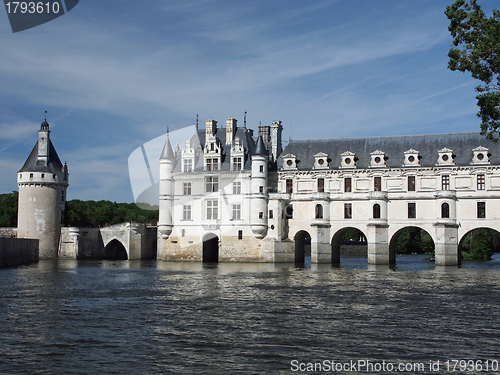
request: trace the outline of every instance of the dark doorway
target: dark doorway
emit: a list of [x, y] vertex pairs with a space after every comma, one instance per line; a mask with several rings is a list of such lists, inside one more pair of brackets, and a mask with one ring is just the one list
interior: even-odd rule
[[294, 236], [295, 242], [295, 263], [298, 264], [310, 263], [311, 253], [311, 238], [308, 232], [304, 231], [300, 231]]
[[128, 258], [127, 252], [125, 248], [121, 242], [116, 239], [113, 239], [112, 241], [107, 244], [104, 250], [104, 259], [109, 260], [127, 260]]
[[203, 262], [205, 263], [214, 262], [218, 262], [219, 258], [219, 238], [214, 234], [210, 233], [205, 235], [203, 239]]

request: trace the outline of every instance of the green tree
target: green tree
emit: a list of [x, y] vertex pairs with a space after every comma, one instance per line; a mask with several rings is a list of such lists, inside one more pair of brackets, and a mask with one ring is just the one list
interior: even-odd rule
[[4, 194], [0, 194], [0, 227], [17, 227], [18, 203], [18, 191], [13, 191], [12, 193]]
[[497, 231], [485, 228], [480, 228], [472, 231], [467, 234], [461, 244], [461, 252], [463, 259], [470, 260], [487, 260], [491, 259], [493, 252], [498, 249], [499, 239], [500, 241], [500, 235]]
[[492, 17], [487, 17], [475, 0], [457, 0], [451, 6], [447, 6], [445, 13], [450, 21], [449, 30], [453, 38], [453, 45], [448, 54], [449, 59], [448, 68], [453, 71], [470, 72], [473, 78], [483, 82], [476, 87], [477, 96], [476, 97], [479, 108], [478, 116], [481, 120], [481, 134], [492, 140], [498, 140], [500, 121], [500, 11], [495, 9]]

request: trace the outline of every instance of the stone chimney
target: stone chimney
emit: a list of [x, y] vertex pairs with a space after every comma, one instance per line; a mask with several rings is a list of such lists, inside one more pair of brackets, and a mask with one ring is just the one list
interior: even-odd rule
[[211, 137], [216, 134], [217, 130], [217, 121], [213, 120], [206, 120], [206, 142], [208, 142]]
[[271, 139], [270, 126], [259, 126], [259, 134], [262, 138], [263, 142], [270, 142]]
[[232, 144], [237, 128], [237, 120], [233, 118], [230, 118], [226, 119], [226, 144], [228, 145]]
[[273, 161], [275, 162], [282, 151], [282, 143], [281, 139], [283, 127], [282, 126], [282, 122], [280, 121], [273, 121], [271, 128], [272, 130], [272, 150], [271, 152]]

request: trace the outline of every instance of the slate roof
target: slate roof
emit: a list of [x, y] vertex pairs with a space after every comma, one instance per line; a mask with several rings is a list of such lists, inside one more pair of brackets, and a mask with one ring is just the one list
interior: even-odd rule
[[462, 166], [470, 166], [474, 148], [481, 146], [488, 148], [488, 154], [490, 158], [490, 163], [494, 165], [500, 165], [500, 142], [496, 143], [488, 140], [478, 133], [451, 133], [446, 134], [411, 135], [353, 138], [324, 139], [308, 140], [294, 140], [287, 145], [277, 161], [278, 171], [283, 167], [283, 156], [289, 154], [297, 155], [298, 170], [308, 170], [313, 168], [315, 159], [314, 155], [321, 152], [328, 154], [329, 164], [330, 169], [339, 169], [341, 162], [341, 154], [347, 151], [355, 153], [356, 163], [357, 168], [369, 168], [371, 159], [371, 153], [378, 150], [385, 152], [387, 168], [401, 168], [404, 162], [405, 151], [412, 149], [419, 151], [421, 167], [431, 167], [437, 165], [438, 151], [446, 147], [453, 150], [455, 165]]
[[47, 165], [38, 164], [38, 142], [36, 143], [24, 165], [18, 172], [43, 172], [55, 174], [64, 172], [64, 168], [53, 145], [49, 139], [50, 146], [49, 147], [49, 156]]
[[167, 136], [167, 140], [164, 146], [162, 153], [160, 157], [160, 160], [175, 160], [175, 156], [172, 148], [171, 145], [169, 138]]

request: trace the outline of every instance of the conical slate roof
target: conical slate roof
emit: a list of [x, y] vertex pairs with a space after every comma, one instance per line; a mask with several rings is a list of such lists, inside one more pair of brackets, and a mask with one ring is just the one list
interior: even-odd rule
[[38, 141], [35, 145], [28, 158], [23, 166], [18, 172], [45, 172], [55, 174], [64, 172], [64, 168], [53, 145], [49, 139], [49, 154], [48, 161], [47, 165], [41, 164], [38, 163]]
[[255, 149], [252, 155], [267, 156], [267, 151], [263, 141], [262, 136], [259, 135], [256, 144]]
[[165, 143], [162, 153], [160, 157], [160, 160], [170, 160], [175, 161], [175, 156], [172, 148], [170, 142], [169, 138], [167, 135], [167, 140]]

